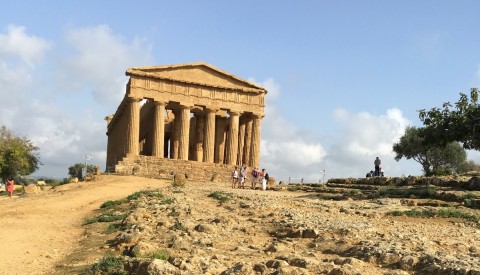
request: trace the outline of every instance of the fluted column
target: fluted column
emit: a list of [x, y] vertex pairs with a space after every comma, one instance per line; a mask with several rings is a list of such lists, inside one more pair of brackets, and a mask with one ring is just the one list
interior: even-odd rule
[[184, 160], [188, 160], [189, 145], [189, 141], [190, 119], [190, 106], [180, 105], [180, 120], [181, 120], [179, 149], [179, 159]]
[[246, 121], [245, 130], [245, 139], [243, 151], [243, 159], [247, 166], [252, 167], [257, 167], [252, 164], [250, 157], [251, 155], [251, 149], [252, 129], [253, 121], [251, 115], [247, 115], [249, 116], [244, 116]]
[[140, 112], [140, 108], [139, 103], [141, 99], [135, 98], [128, 98], [128, 107], [129, 113], [127, 131], [127, 149], [126, 153], [128, 157], [129, 154], [136, 156], [139, 154], [139, 144]]
[[174, 119], [173, 124], [172, 135], [170, 145], [170, 153], [171, 151], [170, 158], [173, 159], [178, 159], [179, 157], [179, 153], [178, 155], [179, 149], [180, 137], [181, 123], [180, 112], [176, 111], [173, 111]]
[[195, 160], [201, 162], [203, 161], [203, 147], [205, 131], [205, 118], [204, 114], [198, 113], [195, 114], [196, 119], [195, 132]]
[[218, 117], [216, 118], [215, 141], [215, 163], [223, 164], [224, 162], [225, 148], [225, 134], [226, 122], [226, 118], [222, 117]]
[[251, 154], [251, 160], [250, 162], [253, 167], [257, 167], [259, 166], [260, 156], [260, 140], [261, 122], [262, 116], [257, 114], [254, 114], [253, 118], [252, 133]]
[[243, 152], [245, 140], [245, 133], [246, 123], [245, 118], [246, 117], [242, 116], [240, 118], [239, 130], [238, 139], [238, 144], [237, 163], [239, 165], [241, 165], [245, 162], [243, 158]]
[[204, 151], [203, 156], [203, 161], [207, 163], [213, 163], [214, 161], [215, 136], [215, 114], [216, 110], [208, 108], [205, 108], [205, 123], [204, 145], [203, 147]]
[[238, 145], [239, 123], [239, 117], [240, 113], [237, 111], [230, 111], [230, 125], [227, 143], [226, 164], [235, 165], [237, 161]]
[[165, 130], [165, 108], [166, 102], [161, 102], [155, 101], [154, 104], [153, 130], [152, 145], [152, 156], [163, 158], [164, 156], [164, 140]]

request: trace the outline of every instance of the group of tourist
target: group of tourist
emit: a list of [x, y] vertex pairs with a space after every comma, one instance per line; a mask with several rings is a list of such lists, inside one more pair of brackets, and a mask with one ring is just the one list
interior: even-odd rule
[[366, 177], [382, 177], [384, 176], [384, 172], [380, 165], [381, 165], [381, 161], [378, 156], [374, 161], [374, 167], [375, 171], [371, 170], [371, 171], [367, 173]]
[[[247, 174], [248, 176], [247, 168], [246, 164], [243, 164], [239, 171], [237, 166], [235, 166], [235, 168], [232, 172], [232, 188], [237, 188], [237, 184], [239, 188], [245, 188], [245, 183], [247, 180]], [[269, 176], [265, 169], [259, 170], [258, 168], [254, 168], [251, 173], [252, 179], [251, 183], [251, 187], [252, 189], [256, 189], [257, 182], [258, 183], [260, 183], [263, 191], [267, 190], [266, 189], [267, 182], [269, 178]]]

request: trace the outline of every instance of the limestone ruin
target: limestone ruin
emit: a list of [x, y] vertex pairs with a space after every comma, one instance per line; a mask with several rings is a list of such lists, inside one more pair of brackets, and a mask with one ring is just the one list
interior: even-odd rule
[[124, 174], [135, 174], [156, 177], [171, 175], [183, 171], [189, 178], [200, 180], [210, 180], [214, 174], [229, 179], [231, 169], [244, 163], [249, 167], [259, 167], [261, 122], [264, 115], [264, 98], [267, 93], [266, 89], [258, 85], [242, 79], [206, 63], [202, 62], [160, 66], [138, 67], [128, 69], [125, 74], [130, 77], [126, 87], [126, 93], [115, 114], [106, 117], [108, 142], [107, 151], [106, 170]]

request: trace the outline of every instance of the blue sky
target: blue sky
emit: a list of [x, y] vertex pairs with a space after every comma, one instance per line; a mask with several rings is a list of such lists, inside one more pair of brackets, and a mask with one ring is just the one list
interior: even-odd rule
[[[421, 166], [412, 160], [396, 162], [391, 149], [408, 125], [420, 126], [417, 110], [439, 106], [446, 101], [456, 102], [460, 94], [480, 85], [480, 22], [478, 1], [179, 1], [0, 1], [0, 102], [0, 123], [17, 133], [31, 138], [40, 148], [42, 166], [36, 174], [66, 178], [69, 165], [84, 161], [85, 153], [93, 156], [92, 163], [104, 167], [106, 144], [106, 123], [103, 117], [114, 112], [123, 95], [127, 68], [137, 66], [172, 64], [204, 61], [238, 76], [265, 86], [269, 91], [262, 131], [261, 166], [267, 168], [272, 176], [282, 180], [290, 177], [321, 178], [321, 170], [326, 170], [326, 177], [362, 177], [372, 168], [375, 156], [381, 157], [386, 174], [392, 176], [421, 174]], [[469, 158], [479, 162], [480, 154], [470, 151]]]

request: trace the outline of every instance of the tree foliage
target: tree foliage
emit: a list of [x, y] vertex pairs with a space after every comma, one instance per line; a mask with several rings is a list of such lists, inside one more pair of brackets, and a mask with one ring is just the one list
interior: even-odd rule
[[[77, 177], [81, 178], [82, 169], [85, 167], [85, 164], [81, 163], [75, 163], [75, 164], [69, 167], [68, 170], [68, 174], [72, 177]], [[95, 166], [93, 165], [88, 164], [87, 167], [87, 174], [91, 174], [94, 173], [95, 169]]]
[[395, 159], [398, 161], [404, 157], [407, 159], [413, 159], [422, 165], [423, 171], [426, 176], [446, 174], [457, 171], [460, 165], [466, 161], [466, 152], [458, 142], [450, 142], [445, 145], [428, 145], [424, 142], [425, 136], [425, 128], [407, 127], [403, 136], [401, 137], [399, 142], [393, 145], [393, 150], [396, 154]]
[[5, 179], [11, 176], [13, 177], [29, 175], [38, 169], [41, 164], [38, 153], [39, 149], [30, 140], [25, 137], [20, 137], [15, 135], [4, 126], [0, 127], [0, 178]]
[[453, 107], [449, 102], [445, 102], [441, 108], [433, 108], [427, 111], [423, 109], [419, 111], [419, 117], [425, 126], [425, 144], [430, 144], [445, 145], [451, 142], [456, 141], [461, 142], [466, 149], [480, 149], [480, 105], [478, 101], [478, 89], [472, 88], [470, 93], [470, 97], [460, 92], [460, 98]]

